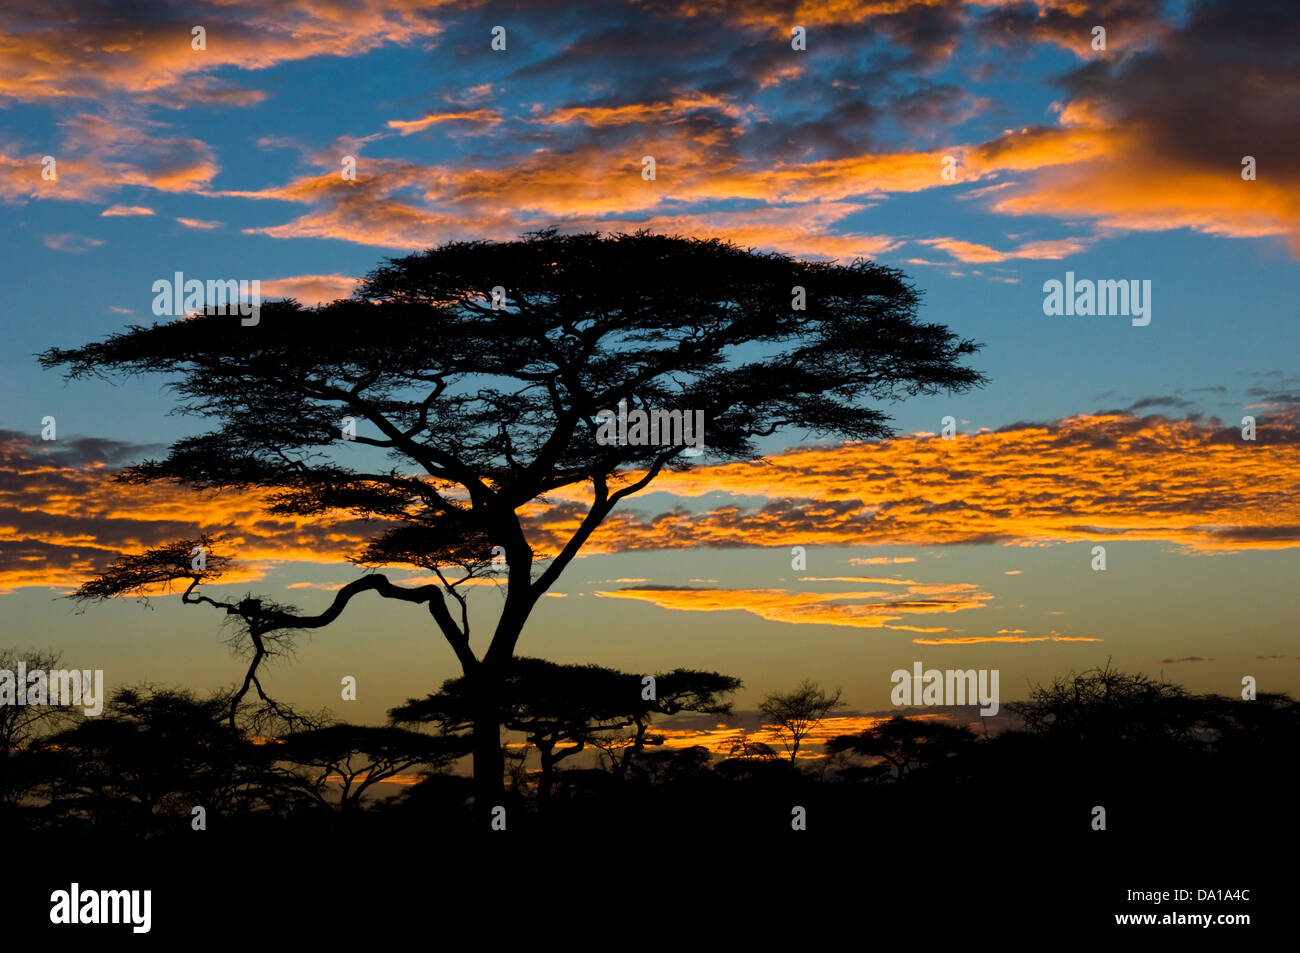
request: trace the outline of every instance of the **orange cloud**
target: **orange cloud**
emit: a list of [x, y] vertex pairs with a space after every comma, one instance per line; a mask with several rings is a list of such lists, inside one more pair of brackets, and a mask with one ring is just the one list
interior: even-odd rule
[[1000, 635], [998, 636], [945, 638], [941, 639], [912, 639], [913, 643], [927, 645], [962, 645], [992, 643], [1033, 643], [1050, 641], [1055, 642], [1101, 642], [1105, 640], [1098, 638], [1057, 636], [1029, 637], [1014, 635]]
[[[479, 158], [432, 167], [396, 160], [368, 160], [365, 182], [341, 183], [334, 154], [315, 157], [325, 172], [268, 189], [225, 194], [293, 201], [318, 206], [295, 221], [249, 231], [279, 237], [335, 238], [391, 247], [417, 247], [456, 237], [511, 237], [522, 230], [556, 223], [575, 228], [632, 224], [702, 236], [725, 235], [742, 243], [800, 254], [844, 257], [881, 255], [901, 244], [887, 237], [838, 234], [837, 224], [869, 198], [954, 186], [956, 196], [987, 198], [993, 211], [1008, 215], [1037, 214], [1092, 221], [1109, 230], [1194, 228], [1217, 236], [1300, 236], [1300, 186], [1287, 174], [1242, 183], [1238, 167], [1210, 169], [1195, 165], [1151, 139], [1147, 124], [1108, 108], [1096, 98], [1078, 94], [1059, 106], [1059, 125], [1022, 126], [988, 141], [924, 150], [873, 152], [806, 161], [752, 159], [738, 146], [746, 140], [749, 107], [737, 98], [690, 92], [648, 101], [560, 107], [519, 122], [552, 126], [579, 123], [592, 127], [640, 125], [635, 147], [587, 142], [569, 149], [541, 149], [484, 162]], [[1027, 241], [1008, 251], [952, 236], [920, 240], [966, 263], [1059, 259], [1081, 253], [1095, 238], [1080, 237]], [[494, 110], [431, 112], [421, 120], [388, 122], [403, 133], [458, 119], [505, 122]], [[828, 23], [923, 5], [846, 3], [821, 10]], [[723, 202], [758, 202], [761, 208], [724, 213], [660, 212], [667, 206]], [[640, 178], [642, 154], [656, 159], [656, 180]], [[713, 124], [685, 124], [683, 118], [704, 111], [722, 119]], [[948, 156], [958, 160], [956, 181], [940, 176]], [[1043, 9], [1076, 15], [1069, 5], [1044, 3]], [[688, 5], [676, 13], [693, 17], [703, 11]], [[1018, 181], [1005, 181], [1009, 174], [1028, 174]]]
[[582, 106], [557, 109], [531, 120], [531, 122], [552, 125], [561, 125], [577, 122], [590, 126], [602, 126], [654, 122], [680, 117], [696, 110], [714, 110], [734, 118], [743, 116], [747, 109], [715, 95], [694, 92], [666, 100], [643, 103], [630, 103], [617, 106]]
[[[298, 0], [263, 2], [220, 0], [176, 9], [161, 8], [149, 17], [131, 16], [110, 6], [74, 2], [60, 8], [60, 16], [35, 18], [24, 5], [0, 6], [0, 97], [23, 102], [76, 99], [98, 100], [110, 93], [130, 94], [138, 101], [170, 106], [191, 102], [246, 105], [264, 100], [265, 95], [211, 75], [220, 69], [265, 69], [277, 64], [321, 56], [357, 56], [387, 44], [407, 44], [436, 37], [443, 27], [427, 13], [442, 4], [441, 0], [355, 0], [346, 4], [322, 4]], [[206, 29], [206, 50], [192, 49], [192, 28], [199, 23]], [[69, 42], [68, 23], [74, 23], [79, 39], [74, 48]]]
[[[874, 628], [909, 628], [890, 624], [909, 614], [953, 613], [982, 607], [994, 597], [973, 584], [955, 583], [929, 585], [917, 583], [908, 586], [905, 595], [879, 591], [806, 593], [779, 589], [714, 589], [649, 585], [597, 592], [598, 596], [646, 601], [663, 608], [684, 611], [745, 611], [769, 621], [797, 624], [819, 624]], [[947, 631], [943, 629], [925, 629], [921, 631]]]
[[[583, 550], [590, 553], [734, 546], [928, 546], [979, 543], [1024, 545], [1077, 542], [1164, 541], [1196, 553], [1300, 547], [1300, 420], [1285, 414], [1262, 420], [1254, 443], [1213, 421], [1114, 414], [1083, 415], [1047, 424], [1026, 424], [944, 440], [919, 434], [884, 442], [798, 448], [754, 462], [713, 465], [660, 475], [653, 488], [685, 499], [721, 492], [768, 500], [756, 507], [727, 501], [707, 508], [638, 513], [635, 497], [609, 517]], [[112, 557], [204, 531], [231, 534], [231, 554], [244, 563], [291, 561], [338, 564], [370, 537], [376, 528], [342, 514], [308, 518], [267, 515], [257, 492], [196, 495], [168, 485], [124, 487], [109, 480], [117, 465], [147, 452], [117, 449], [103, 441], [45, 443], [11, 433], [0, 441], [0, 586], [72, 586]], [[895, 623], [904, 614], [976, 608], [986, 600], [965, 584], [898, 593], [915, 580], [849, 576], [858, 589], [850, 593], [756, 591], [650, 589], [624, 590], [614, 597], [717, 610], [743, 608], [773, 619], [850, 625]], [[553, 553], [578, 526], [586, 510], [581, 486], [552, 493], [552, 502], [532, 504], [521, 514], [534, 549]]]
[[100, 213], [102, 217], [127, 216], [151, 216], [155, 215], [154, 210], [146, 207], [136, 206], [114, 205], [107, 208]]
[[[932, 63], [947, 56], [963, 35], [985, 44], [1055, 43], [1077, 51], [1090, 65], [1058, 80], [1065, 89], [1055, 124], [1020, 126], [988, 141], [801, 160], [748, 147], [757, 109], [746, 94], [805, 72], [798, 57], [765, 62], [745, 77], [750, 89], [706, 92], [675, 83], [668, 94], [628, 101], [605, 100], [539, 107], [526, 117], [479, 105], [494, 91], [489, 82], [443, 98], [455, 106], [385, 125], [402, 136], [449, 123], [482, 132], [505, 126], [524, 140], [571, 126], [573, 146], [469, 157], [430, 167], [398, 159], [367, 159], [363, 178], [343, 183], [330, 149], [315, 157], [322, 172], [278, 186], [219, 194], [249, 198], [275, 198], [312, 206], [299, 218], [245, 232], [282, 238], [323, 237], [393, 248], [421, 247], [457, 237], [509, 237], [543, 225], [616, 227], [636, 216], [639, 224], [808, 255], [848, 257], [881, 255], [900, 245], [888, 236], [847, 233], [842, 220], [883, 195], [951, 187], [955, 197], [978, 197], [999, 214], [1089, 221], [1104, 231], [1190, 229], [1221, 237], [1283, 237], [1300, 256], [1300, 184], [1291, 143], [1275, 117], [1294, 113], [1294, 80], [1285, 49], [1222, 42], [1214, 4], [1203, 4], [1177, 25], [1150, 9], [1107, 9], [1109, 52], [1104, 58], [1089, 50], [1092, 8], [1075, 0], [988, 0], [962, 5], [940, 0], [681, 0], [633, 12], [649, 19], [706, 19], [747, 31], [753, 41], [785, 43], [790, 26], [866, 25]], [[128, 117], [124, 105], [249, 104], [264, 96], [215, 74], [255, 64], [256, 70], [317, 56], [357, 56], [387, 45], [429, 44], [442, 34], [437, 10], [461, 11], [442, 0], [365, 0], [323, 7], [300, 0], [201, 2], [183, 15], [138, 21], [74, 0], [72, 7], [84, 43], [71, 55], [63, 27], [6, 7], [0, 14], [0, 99], [117, 102], [106, 116], [76, 115], [64, 122], [57, 182], [39, 178], [39, 155], [0, 145], [0, 199], [93, 199], [125, 185], [207, 194], [219, 170], [212, 147], [195, 139], [160, 134], [159, 123]], [[1030, 240], [1008, 251], [954, 236], [922, 240], [965, 263], [1060, 259], [1081, 252], [1093, 238]], [[1237, 159], [1246, 151], [1259, 154], [1259, 180], [1242, 182]], [[759, 207], [723, 213], [683, 210], [683, 206], [749, 202]], [[1205, 61], [1216, 63], [1214, 91], [1188, 81]], [[187, 40], [195, 21], [208, 30], [206, 50], [194, 51]], [[644, 153], [657, 159], [656, 181], [639, 177]], [[947, 156], [959, 160], [956, 181], [940, 178]], [[1114, 55], [1130, 46], [1144, 46], [1143, 56]], [[598, 141], [586, 131], [616, 133]]]
[[[700, 746], [719, 756], [728, 757], [734, 744], [742, 740], [765, 744], [778, 752], [783, 750], [781, 735], [775, 728], [768, 726], [754, 728], [719, 724], [714, 726], [700, 727], [653, 726], [653, 734], [663, 739], [663, 748], [678, 749]], [[855, 714], [829, 716], [813, 727], [802, 743], [799, 758], [816, 758], [827, 740], [840, 735], [855, 734], [872, 729], [894, 717]], [[944, 713], [907, 713], [910, 720], [946, 720]]]
[[991, 206], [998, 213], [1017, 215], [1047, 215], [1063, 218], [1092, 218], [1110, 230], [1157, 231], [1187, 228], [1211, 235], [1237, 238], [1286, 237], [1294, 256], [1300, 256], [1300, 187], [1283, 181], [1257, 182], [1241, 181], [1239, 166], [1213, 171], [1177, 167], [1150, 154], [1134, 150], [1109, 162], [1088, 164], [1063, 170], [1034, 181], [1031, 187], [1010, 191]]
[[950, 238], [918, 239], [918, 243], [939, 248], [959, 261], [971, 263], [991, 263], [1017, 259], [1057, 260], [1086, 250], [1088, 241], [1073, 238], [1059, 240], [1028, 242], [1011, 251], [1002, 252], [985, 245]]
[[[213, 149], [199, 139], [161, 134], [161, 123], [81, 113], [59, 122], [63, 135], [58, 147], [51, 150], [55, 180], [42, 179], [42, 154], [9, 155], [7, 147], [0, 145], [0, 200], [17, 201], [35, 198], [71, 201], [91, 201], [130, 185], [174, 193], [202, 191], [219, 171]], [[137, 211], [110, 211], [105, 214], [153, 214]]]
[[[969, 543], [1039, 544], [1064, 542], [1161, 540], [1201, 553], [1300, 546], [1300, 422], [1285, 413], [1269, 421], [1268, 434], [1255, 442], [1241, 441], [1239, 430], [1209, 421], [1114, 413], [1082, 415], [1048, 424], [1027, 424], [945, 440], [919, 435], [885, 442], [798, 448], [754, 462], [707, 466], [659, 476], [654, 489], [687, 498], [720, 491], [769, 500], [758, 508], [723, 502], [703, 512], [678, 508], [652, 515], [616, 511], [591, 539], [590, 550], [619, 551], [697, 546], [938, 545]], [[582, 513], [575, 491], [572, 502], [533, 512], [547, 546], [559, 543], [545, 528], [575, 526]]]
[[[1144, 127], [1111, 117], [1102, 105], [1081, 99], [1063, 107], [1060, 127], [1034, 127], [1014, 131], [964, 152], [963, 167], [979, 178], [1011, 171], [1044, 170], [1020, 183], [998, 183], [1005, 188], [990, 190], [992, 211], [1010, 215], [1043, 215], [1071, 219], [1091, 219], [1111, 230], [1157, 231], [1188, 228], [1214, 235], [1242, 238], [1281, 236], [1288, 237], [1294, 254], [1300, 255], [1300, 183], [1288, 175], [1243, 182], [1239, 163], [1206, 169], [1148, 139]], [[1037, 243], [1039, 253], [1014, 257], [1056, 258], [1052, 251], [1075, 252], [1067, 244]], [[963, 243], [955, 242], [954, 256], [967, 261], [1003, 259], [960, 256]], [[970, 246], [969, 254], [977, 257], [982, 246]]]
[[264, 511], [262, 494], [250, 491], [197, 496], [174, 486], [157, 485], [141, 493], [110, 481], [115, 468], [102, 461], [115, 450], [110, 442], [94, 440], [60, 440], [55, 444], [32, 443], [28, 437], [5, 433], [0, 438], [0, 591], [32, 585], [71, 589], [119, 554], [136, 552], [205, 531], [229, 532], [228, 552], [240, 562], [231, 582], [260, 578], [271, 564], [280, 559], [328, 564], [342, 564], [366, 532], [363, 523], [345, 518], [314, 520], [268, 516]]
[[[958, 191], [959, 197], [987, 196], [994, 212], [1009, 215], [1039, 214], [1075, 220], [1090, 219], [1111, 230], [1192, 228], [1212, 234], [1242, 238], [1300, 234], [1300, 194], [1287, 179], [1241, 183], [1236, 168], [1213, 172], [1180, 167], [1168, 157], [1154, 155], [1137, 129], [1110, 121], [1082, 102], [1064, 107], [1059, 127], [1025, 127], [986, 142], [925, 151], [878, 153], [803, 162], [748, 163], [731, 147], [744, 130], [701, 132], [655, 123], [656, 118], [707, 108], [734, 118], [740, 109], [712, 96], [608, 107], [566, 107], [530, 121], [536, 123], [647, 124], [647, 136], [624, 154], [596, 144], [509, 157], [494, 168], [478, 164], [429, 167], [398, 160], [368, 160], [365, 182], [341, 183], [332, 156], [320, 160], [328, 171], [273, 188], [224, 194], [295, 201], [320, 207], [291, 222], [247, 231], [282, 238], [317, 237], [404, 248], [424, 246], [455, 237], [512, 237], [520, 231], [559, 221], [569, 228], [642, 226], [704, 237], [725, 236], [744, 244], [801, 254], [834, 257], [876, 256], [896, 249], [902, 243], [886, 237], [837, 233], [836, 224], [850, 213], [867, 207], [861, 199], [990, 181], [984, 189]], [[1006, 251], [956, 237], [919, 240], [967, 263], [1062, 259], [1084, 251], [1094, 239], [1077, 237], [1030, 241]], [[663, 205], [741, 200], [762, 204], [760, 208], [738, 212], [655, 214]], [[389, 122], [404, 133], [465, 114], [439, 113], [409, 123]], [[947, 155], [958, 159], [958, 181], [944, 181], [940, 175]], [[642, 153], [656, 158], [656, 180], [640, 178]], [[996, 181], [1001, 175], [1034, 173], [1020, 182]], [[423, 204], [402, 197], [413, 190], [423, 194]]]
[[306, 275], [277, 279], [263, 280], [261, 284], [261, 292], [264, 299], [293, 298], [308, 306], [325, 303], [350, 296], [356, 284], [356, 279], [345, 275], [333, 274], [329, 275]]
[[432, 113], [428, 113], [418, 120], [391, 120], [387, 122], [387, 127], [399, 131], [400, 135], [405, 136], [427, 129], [434, 125], [445, 123], [470, 123], [489, 127], [501, 124], [502, 118], [497, 111], [489, 109], [477, 109]]
[[[277, 238], [327, 238], [393, 248], [421, 248], [451, 238], [514, 238], [522, 231], [561, 221], [567, 228], [625, 232], [641, 227], [668, 233], [727, 238], [740, 243], [802, 255], [851, 258], [879, 256], [902, 245], [887, 236], [837, 231], [836, 225], [850, 215], [867, 209], [869, 204], [824, 200], [791, 170], [773, 180], [726, 169], [738, 163], [672, 129], [642, 144], [645, 153], [657, 157], [656, 180], [641, 179], [641, 154], [611, 155], [593, 146], [568, 153], [545, 152], [523, 157], [496, 168], [429, 167], [403, 160], [365, 159], [365, 175], [347, 183], [337, 174], [335, 157], [317, 157], [325, 171], [264, 190], [224, 192], [224, 196], [288, 201], [317, 207], [286, 224], [244, 230]], [[656, 211], [663, 205], [737, 197], [764, 201], [761, 207], [739, 211], [661, 214]], [[809, 202], [781, 207], [767, 202], [780, 189], [806, 192]], [[867, 192], [872, 185], [846, 179], [838, 190], [842, 194]], [[426, 204], [415, 204], [404, 196], [420, 192]], [[935, 158], [929, 175], [937, 181], [939, 164]], [[809, 177], [826, 173], [813, 169]]]
[[799, 0], [792, 4], [783, 0], [743, 0], [739, 2], [724, 0], [681, 0], [670, 7], [677, 16], [724, 18], [741, 26], [764, 27], [786, 36], [790, 34], [784, 23], [817, 25], [856, 24], [865, 19], [902, 13], [915, 8], [938, 7], [946, 5], [946, 0], [824, 0]]

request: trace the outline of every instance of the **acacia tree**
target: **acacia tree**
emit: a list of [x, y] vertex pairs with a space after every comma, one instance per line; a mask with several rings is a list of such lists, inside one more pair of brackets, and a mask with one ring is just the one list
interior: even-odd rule
[[[307, 803], [348, 814], [359, 809], [368, 788], [415, 767], [425, 767], [438, 771], [463, 753], [453, 739], [433, 737], [391, 726], [370, 726], [335, 723], [317, 728], [292, 732], [277, 749], [275, 775], [281, 786]], [[337, 798], [330, 797], [331, 783], [337, 787]]]
[[1033, 686], [1029, 702], [1012, 703], [1008, 708], [1021, 719], [1029, 733], [1051, 736], [1059, 742], [1089, 742], [1104, 745], [1138, 741], [1150, 743], [1162, 740], [1188, 740], [1196, 737], [1203, 709], [1182, 686], [1143, 674], [1128, 674], [1115, 669], [1109, 657], [1104, 665], [1081, 673], [1055, 677], [1051, 684]]
[[38, 742], [36, 748], [45, 756], [49, 798], [56, 815], [79, 817], [92, 823], [143, 831], [180, 825], [186, 827], [194, 805], [225, 815], [247, 811], [259, 803], [264, 790], [265, 748], [227, 730], [222, 721], [228, 702], [224, 692], [200, 698], [188, 691], [143, 686], [119, 688], [109, 699], [102, 717], [84, 718], [73, 727]]
[[794, 763], [803, 740], [833, 711], [845, 707], [841, 700], [842, 690], [838, 688], [831, 692], [827, 692], [806, 678], [796, 689], [788, 693], [771, 693], [760, 703], [759, 710], [776, 729], [790, 755], [790, 762]]
[[[519, 657], [511, 661], [500, 695], [502, 722], [509, 730], [519, 732], [538, 750], [541, 768], [537, 788], [539, 803], [548, 803], [557, 764], [595, 745], [608, 753], [618, 775], [625, 775], [629, 759], [644, 750], [652, 717], [690, 712], [730, 715], [732, 705], [724, 698], [742, 687], [738, 679], [714, 672], [679, 669], [653, 676], [654, 692], [648, 692], [642, 676], [596, 665], [564, 665], [537, 658]], [[445, 681], [440, 691], [391, 710], [389, 719], [398, 724], [433, 725], [449, 739], [473, 728], [474, 697], [470, 680], [463, 677]], [[635, 727], [632, 734], [611, 739], [608, 734]], [[614, 746], [623, 751], [619, 761], [612, 752]]]
[[[262, 489], [270, 512], [310, 516], [345, 510], [380, 522], [377, 533], [353, 555], [365, 567], [418, 567], [437, 574], [439, 583], [410, 588], [372, 572], [341, 588], [326, 611], [314, 615], [254, 598], [228, 602], [199, 594], [199, 585], [221, 578], [210, 553], [204, 570], [165, 559], [128, 557], [78, 593], [87, 599], [137, 593], [166, 582], [183, 585], [185, 602], [210, 605], [237, 619], [261, 645], [296, 629], [328, 625], [364, 591], [425, 607], [473, 686], [475, 701], [473, 767], [481, 810], [503, 791], [499, 698], [502, 680], [532, 609], [617, 504], [647, 487], [663, 470], [754, 457], [757, 438], [785, 430], [859, 441], [889, 436], [888, 416], [868, 403], [971, 388], [985, 379], [959, 362], [980, 346], [917, 318], [918, 296], [899, 271], [870, 262], [808, 262], [722, 242], [652, 234], [560, 234], [548, 229], [510, 242], [455, 241], [387, 263], [370, 274], [351, 298], [308, 310], [293, 300], [263, 304], [257, 324], [245, 327], [237, 316], [205, 313], [126, 330], [82, 347], [51, 349], [38, 356], [43, 367], [66, 367], [69, 378], [113, 374], [171, 374], [182, 412], [215, 420], [215, 429], [176, 441], [165, 459], [142, 462], [119, 475], [128, 485], [173, 479], [195, 490]], [[601, 442], [598, 415], [623, 403], [628, 412], [675, 409], [704, 413], [707, 453], [692, 457], [683, 443]], [[563, 487], [582, 488], [589, 498], [575, 529], [541, 552], [539, 530], [522, 518], [520, 509]], [[464, 582], [491, 573], [497, 546], [506, 596], [489, 635], [472, 643]]]
[[929, 720], [922, 721], [899, 715], [858, 733], [841, 735], [828, 739], [825, 749], [828, 754], [850, 752], [869, 758], [878, 758], [888, 765], [889, 777], [900, 780], [913, 771], [943, 762], [949, 758], [961, 756], [976, 739], [968, 727]]
[[[40, 774], [32, 768], [33, 759], [25, 756], [38, 739], [58, 732], [81, 718], [83, 711], [69, 704], [34, 704], [22, 705], [0, 702], [0, 806], [20, 802], [26, 792], [40, 780]], [[52, 650], [29, 650], [3, 649], [0, 653], [0, 671], [15, 673], [23, 662], [29, 671], [53, 671], [59, 668], [62, 654]]]
[[614, 774], [626, 779], [630, 766], [645, 753], [646, 745], [662, 745], [666, 736], [650, 733], [653, 720], [659, 716], [671, 716], [685, 713], [708, 714], [729, 718], [732, 714], [732, 703], [723, 699], [743, 687], [739, 679], [716, 672], [679, 668], [655, 676], [654, 698], [647, 698], [643, 687], [639, 703], [630, 712], [629, 734], [613, 734], [593, 739], [593, 743], [603, 751]]

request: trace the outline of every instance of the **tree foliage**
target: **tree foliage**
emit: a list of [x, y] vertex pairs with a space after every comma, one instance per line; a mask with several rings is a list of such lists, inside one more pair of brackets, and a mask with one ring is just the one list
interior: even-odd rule
[[779, 732], [793, 765], [803, 740], [829, 713], [845, 706], [841, 701], [842, 690], [838, 689], [828, 692], [806, 678], [795, 690], [787, 693], [771, 693], [760, 703], [759, 710]]

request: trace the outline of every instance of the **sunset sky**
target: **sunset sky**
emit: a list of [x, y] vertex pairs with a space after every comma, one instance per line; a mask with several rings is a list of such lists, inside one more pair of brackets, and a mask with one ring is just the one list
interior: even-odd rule
[[[288, 0], [117, 4], [20, 0], [0, 7], [0, 267], [10, 292], [0, 413], [0, 647], [60, 649], [69, 667], [103, 669], [109, 687], [146, 681], [205, 689], [231, 684], [241, 672], [210, 609], [120, 600], [80, 612], [61, 596], [114, 556], [208, 530], [235, 533], [242, 570], [216, 593], [253, 590], [316, 612], [359, 570], [344, 561], [367, 534], [357, 521], [265, 517], [255, 496], [116, 487], [111, 474], [208, 425], [176, 414], [163, 378], [66, 383], [33, 356], [150, 322], [155, 279], [260, 278], [263, 296], [330, 301], [386, 258], [454, 239], [509, 239], [539, 227], [715, 236], [812, 259], [869, 257], [904, 270], [923, 295], [920, 316], [986, 345], [969, 363], [992, 380], [971, 394], [910, 400], [892, 407], [897, 440], [841, 446], [789, 432], [767, 442], [765, 459], [668, 475], [613, 515], [537, 611], [519, 653], [647, 672], [690, 666], [741, 677], [740, 709], [805, 677], [842, 688], [856, 711], [888, 708], [891, 671], [912, 666], [999, 668], [1004, 702], [1024, 695], [1027, 684], [1106, 662], [1234, 696], [1247, 674], [1265, 691], [1300, 691], [1300, 365], [1300, 57], [1300, 8], [1293, 3], [947, 2], [943, 0], [450, 3]], [[362, 722], [460, 672], [423, 608], [365, 596], [271, 671], [267, 687], [294, 702]], [[1151, 281], [1151, 318], [1045, 316], [1043, 283], [1076, 277]], [[574, 526], [582, 493], [573, 489], [527, 513], [536, 550]], [[474, 591], [481, 633], [502, 599], [487, 585]], [[358, 701], [338, 702], [341, 676], [358, 677]], [[1106, 545], [1107, 571], [1091, 570], [1093, 546]], [[943, 416], [958, 421], [956, 440], [938, 438]], [[791, 569], [791, 547], [806, 547], [807, 570]], [[42, 157], [55, 156], [58, 181], [42, 180]], [[1257, 419], [1257, 440], [1241, 439], [1242, 416]], [[339, 175], [345, 155], [358, 158], [355, 182]], [[41, 440], [43, 417], [57, 418], [57, 440]], [[791, 50], [792, 27], [806, 28], [807, 50]], [[506, 27], [506, 51], [490, 49], [495, 25]], [[644, 155], [656, 158], [656, 180], [641, 178]], [[190, 48], [195, 25], [206, 30], [206, 50]], [[1243, 180], [1243, 156], [1254, 156], [1257, 178]]]

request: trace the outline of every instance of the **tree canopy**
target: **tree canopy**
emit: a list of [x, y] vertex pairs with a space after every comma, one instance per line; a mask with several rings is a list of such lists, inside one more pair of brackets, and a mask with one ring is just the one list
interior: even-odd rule
[[[537, 658], [521, 657], [511, 660], [499, 698], [502, 723], [509, 730], [521, 733], [539, 751], [541, 763], [539, 798], [546, 801], [556, 763], [596, 744], [610, 752], [616, 739], [624, 757], [614, 760], [620, 775], [625, 774], [630, 758], [644, 750], [653, 717], [690, 712], [729, 715], [732, 707], [725, 697], [741, 687], [740, 680], [714, 672], [679, 669], [653, 676], [650, 683], [642, 676], [596, 665], [564, 665]], [[397, 724], [422, 724], [436, 727], [442, 735], [454, 737], [473, 728], [476, 699], [472, 680], [462, 677], [447, 680], [439, 691], [391, 710], [390, 717]], [[634, 726], [633, 735], [609, 737]]]

